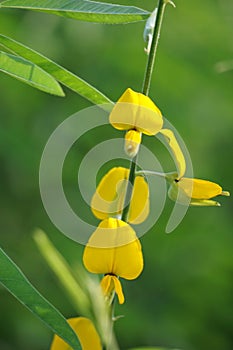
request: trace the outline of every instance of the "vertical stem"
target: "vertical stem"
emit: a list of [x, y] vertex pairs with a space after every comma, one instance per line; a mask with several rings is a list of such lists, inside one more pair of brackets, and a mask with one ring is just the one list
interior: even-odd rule
[[153, 72], [155, 59], [157, 51], [158, 45], [164, 14], [165, 8], [168, 2], [174, 5], [171, 1], [167, 0], [159, 0], [158, 3], [156, 20], [155, 25], [150, 52], [148, 58], [145, 74], [142, 90], [142, 93], [147, 96], [148, 96], [151, 82], [152, 74]]
[[[151, 79], [154, 67], [155, 58], [156, 56], [157, 50], [160, 34], [164, 13], [165, 8], [167, 3], [171, 3], [173, 6], [172, 0], [158, 0], [158, 8], [153, 36], [152, 40], [151, 49], [148, 58], [143, 85], [142, 89], [142, 93], [148, 97], [150, 87]], [[132, 194], [133, 187], [135, 179], [135, 175], [137, 162], [137, 155], [131, 160], [129, 178], [124, 203], [124, 208], [122, 214], [122, 220], [127, 222], [127, 218], [129, 210]], [[111, 306], [112, 310], [114, 309], [113, 303]], [[107, 346], [106, 350], [110, 350]]]
[[[174, 4], [169, 0], [158, 0], [158, 7], [155, 25], [150, 52], [148, 58], [143, 85], [142, 89], [142, 93], [148, 97], [149, 92], [152, 74], [153, 72], [155, 59], [157, 51], [158, 45], [161, 29], [164, 13], [165, 8], [167, 3]], [[122, 216], [122, 221], [127, 221], [127, 217], [129, 209], [131, 197], [132, 197], [132, 191], [134, 183], [137, 159], [137, 154], [131, 161], [129, 177], [129, 182], [127, 187]]]
[[124, 207], [122, 215], [122, 219], [123, 221], [127, 221], [127, 217], [129, 209], [131, 199], [132, 195], [132, 189], [134, 184], [136, 167], [137, 158], [137, 154], [131, 161], [129, 177], [125, 198], [124, 203]]

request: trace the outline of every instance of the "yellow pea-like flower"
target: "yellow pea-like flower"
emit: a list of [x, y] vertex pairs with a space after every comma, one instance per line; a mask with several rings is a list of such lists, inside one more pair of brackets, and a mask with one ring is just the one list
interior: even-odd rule
[[188, 204], [198, 206], [221, 206], [217, 201], [211, 199], [220, 195], [228, 196], [231, 194], [227, 191], [223, 191], [221, 186], [211, 181], [193, 178], [188, 178], [184, 177], [186, 166], [185, 158], [177, 140], [173, 132], [169, 129], [162, 129], [160, 132], [165, 138], [169, 146], [171, 152], [174, 158], [177, 168], [177, 174], [175, 173], [168, 175], [167, 178], [171, 185], [168, 192], [169, 197], [173, 200], [178, 202], [182, 204]]
[[161, 111], [159, 109], [152, 101], [149, 97], [141, 93], [136, 92], [129, 88], [128, 88], [119, 99], [115, 105], [110, 115], [109, 120], [113, 127], [120, 130], [127, 130], [134, 129], [147, 135], [155, 135], [162, 128], [163, 122]]
[[125, 151], [130, 157], [134, 157], [137, 153], [141, 140], [141, 133], [151, 136], [157, 134], [161, 129], [163, 125], [163, 120], [161, 112], [159, 109], [152, 101], [149, 97], [141, 93], [133, 91], [132, 89], [128, 88], [119, 99], [115, 105], [109, 117], [110, 122], [113, 127], [119, 130], [130, 130], [134, 131], [130, 133], [126, 133], [125, 144]]
[[120, 281], [118, 277], [110, 274], [106, 274], [103, 278], [101, 282], [101, 286], [104, 294], [106, 296], [109, 301], [111, 301], [112, 297], [114, 294], [115, 292], [118, 297], [119, 303], [119, 304], [123, 304], [125, 300], [122, 288]]
[[[67, 320], [67, 321], [73, 329], [77, 335], [78, 337], [83, 350], [102, 350], [102, 346], [101, 343], [100, 338], [93, 324], [89, 319], [82, 317], [77, 317], [75, 318], [71, 318]], [[55, 335], [52, 342], [50, 349], [51, 350], [72, 350], [72, 348], [58, 336], [56, 335]]]
[[90, 238], [84, 250], [83, 259], [84, 265], [88, 271], [98, 274], [105, 274], [101, 283], [105, 297], [108, 297], [115, 290], [120, 303], [124, 303], [124, 297], [120, 281], [117, 277], [121, 277], [128, 280], [133, 280], [139, 276], [143, 269], [143, 257], [140, 243], [132, 227], [123, 221], [115, 218], [109, 218], [102, 221]]
[[169, 197], [174, 200], [180, 202], [181, 204], [187, 202], [187, 198], [190, 199], [190, 205], [201, 206], [221, 206], [217, 201], [211, 199], [215, 197], [221, 195], [225, 196], [229, 196], [231, 194], [227, 191], [223, 191], [221, 186], [213, 182], [207, 180], [187, 178], [184, 177], [179, 180], [175, 180], [172, 184], [169, 190]]
[[[124, 208], [124, 202], [126, 191], [129, 174], [129, 169], [121, 167], [114, 167], [102, 178], [91, 201], [91, 208], [94, 215], [101, 220], [114, 216], [120, 215]], [[144, 177], [140, 176], [136, 176], [132, 192], [132, 196], [129, 209], [128, 222], [134, 224], [139, 224], [146, 220], [149, 213], [149, 187]]]

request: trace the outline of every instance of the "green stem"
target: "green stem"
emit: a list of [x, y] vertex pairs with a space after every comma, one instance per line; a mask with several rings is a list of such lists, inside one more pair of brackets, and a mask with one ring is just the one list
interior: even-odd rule
[[174, 5], [171, 1], [167, 0], [159, 0], [158, 2], [157, 13], [154, 31], [152, 41], [150, 52], [148, 58], [145, 74], [142, 90], [142, 93], [148, 96], [151, 82], [152, 74], [153, 72], [155, 59], [157, 51], [158, 45], [164, 14], [165, 8], [168, 3], [170, 3]]
[[[166, 4], [170, 2], [172, 4], [171, 0], [158, 0], [158, 9], [152, 41], [151, 48], [148, 58], [143, 85], [142, 89], [142, 93], [148, 97], [150, 87], [151, 79], [153, 71], [155, 58], [157, 50], [158, 44], [161, 28], [164, 12]], [[137, 154], [131, 161], [130, 168], [129, 179], [127, 187], [126, 192], [124, 203], [124, 208], [121, 217], [123, 221], [127, 222], [127, 218], [129, 210], [132, 195], [132, 191], [136, 175]], [[114, 306], [112, 303], [111, 307], [112, 313], [114, 309]], [[110, 350], [107, 346], [106, 350]]]
[[135, 178], [135, 174], [137, 159], [137, 154], [131, 161], [130, 169], [129, 178], [127, 186], [126, 194], [125, 196], [124, 207], [122, 215], [122, 219], [123, 221], [127, 221], [127, 219], [130, 203], [132, 195], [132, 189], [134, 184]]
[[[157, 51], [158, 44], [164, 13], [165, 8], [167, 3], [174, 4], [169, 0], [158, 0], [158, 7], [155, 25], [150, 52], [148, 58], [145, 74], [142, 90], [142, 93], [148, 97], [150, 87], [151, 79], [153, 71], [154, 66], [155, 58]], [[130, 169], [128, 186], [127, 187], [122, 216], [122, 221], [127, 221], [128, 212], [132, 195], [132, 191], [135, 179], [135, 175], [137, 159], [137, 154], [131, 161]]]
[[167, 174], [165, 173], [158, 172], [146, 170], [141, 170], [139, 171], [138, 172], [137, 170], [136, 175], [150, 175], [159, 176], [165, 178], [166, 178]]

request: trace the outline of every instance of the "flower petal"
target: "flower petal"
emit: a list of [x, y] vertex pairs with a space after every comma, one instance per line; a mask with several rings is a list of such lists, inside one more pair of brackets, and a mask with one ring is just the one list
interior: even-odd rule
[[104, 295], [110, 300], [112, 296], [112, 293], [115, 291], [118, 297], [119, 303], [119, 304], [123, 304], [125, 299], [124, 296], [122, 289], [122, 287], [120, 281], [116, 276], [107, 274], [107, 275], [104, 276], [101, 282], [101, 286], [103, 290]]
[[[101, 180], [92, 199], [91, 204], [91, 208], [94, 215], [99, 219], [103, 220], [109, 217], [121, 214], [124, 207], [124, 200], [125, 198], [127, 181], [129, 176], [129, 169], [121, 167], [115, 167], [108, 172]], [[139, 224], [144, 221], [147, 217], [149, 212], [149, 191], [148, 184], [142, 176], [137, 176], [135, 179], [130, 206], [129, 213], [129, 222], [135, 224]]]
[[178, 183], [179, 188], [180, 188], [184, 191], [186, 195], [194, 199], [208, 199], [221, 195], [222, 191], [222, 187], [215, 183], [210, 181], [200, 179], [182, 178]]
[[83, 259], [84, 264], [87, 270], [93, 273], [111, 274], [122, 277], [126, 279], [134, 279], [139, 276], [143, 268], [143, 259], [140, 242], [139, 242], [133, 229], [126, 223], [118, 219], [109, 218], [102, 221], [90, 238], [87, 245], [84, 250]]
[[149, 213], [149, 188], [147, 183], [144, 178], [145, 177], [139, 176], [138, 175], [135, 179], [132, 195], [131, 201], [128, 218], [128, 222], [134, 224], [139, 224], [146, 220], [147, 217]]
[[120, 280], [115, 276], [112, 276], [114, 282], [115, 290], [116, 293], [118, 297], [119, 303], [119, 304], [123, 304], [125, 300], [121, 284]]
[[191, 199], [190, 205], [193, 206], [220, 206], [222, 205], [218, 202], [213, 200], [195, 199]]
[[[78, 317], [76, 318], [72, 318], [67, 320], [67, 321], [73, 329], [77, 335], [80, 341], [83, 350], [91, 350], [93, 349], [98, 350], [102, 350], [102, 348], [100, 338], [93, 324], [89, 319], [82, 317]], [[56, 334], [51, 345], [50, 350], [72, 350], [72, 348], [59, 337]]]
[[125, 145], [124, 150], [125, 148], [125, 153], [131, 158], [135, 157], [138, 152], [141, 141], [141, 134], [139, 131], [135, 130], [130, 130], [126, 132], [125, 139]]
[[124, 130], [135, 129], [145, 134], [150, 135], [155, 135], [162, 128], [163, 122], [162, 115], [160, 111], [157, 106], [153, 103], [149, 97], [143, 94], [136, 92], [129, 88], [123, 93], [123, 94], [117, 102], [109, 116], [109, 120], [113, 127], [120, 130]]
[[174, 157], [178, 172], [178, 179], [179, 179], [184, 175], [186, 168], [186, 164], [184, 156], [178, 143], [173, 132], [169, 129], [164, 129], [160, 130], [160, 133], [164, 135], [166, 140], [168, 143], [172, 153]]
[[108, 297], [108, 299], [111, 299], [112, 295], [112, 294], [114, 291], [114, 284], [112, 280], [112, 275], [107, 274], [102, 278], [101, 283], [101, 285], [104, 295]]
[[91, 208], [93, 213], [97, 218], [102, 220], [109, 217], [110, 215], [113, 216], [119, 213], [123, 208], [124, 202], [124, 198], [126, 187], [127, 182], [125, 181], [129, 175], [129, 170], [125, 168], [121, 167], [115, 167], [108, 172], [101, 180], [92, 199], [91, 204]]

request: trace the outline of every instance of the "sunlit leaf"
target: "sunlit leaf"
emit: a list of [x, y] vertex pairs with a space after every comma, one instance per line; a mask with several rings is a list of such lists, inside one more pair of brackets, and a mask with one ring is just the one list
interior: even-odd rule
[[50, 13], [68, 18], [85, 21], [100, 23], [114, 24], [135, 22], [144, 20], [149, 17], [150, 13], [142, 9], [135, 7], [104, 3], [92, 1], [84, 0], [36, 0], [8, 0], [1, 3], [2, 7], [26, 9]]
[[61, 83], [77, 93], [90, 101], [95, 104], [110, 103], [111, 101], [103, 94], [95, 88], [77, 76], [56, 63], [35, 51], [20, 43], [4, 35], [0, 35], [0, 45], [23, 58], [28, 60], [32, 62], [41, 68], [46, 71]]
[[6, 52], [0, 52], [0, 71], [1, 71], [25, 83], [45, 92], [60, 96], [64, 96], [62, 89], [56, 80], [52, 76], [35, 64], [27, 60], [17, 56], [5, 53]]
[[58, 335], [71, 346], [74, 350], [81, 350], [80, 344], [76, 335], [65, 319], [60, 312], [41, 295], [31, 284], [12, 260], [8, 257], [4, 251], [0, 247], [0, 283], [12, 294], [26, 307], [46, 324], [52, 331]]

